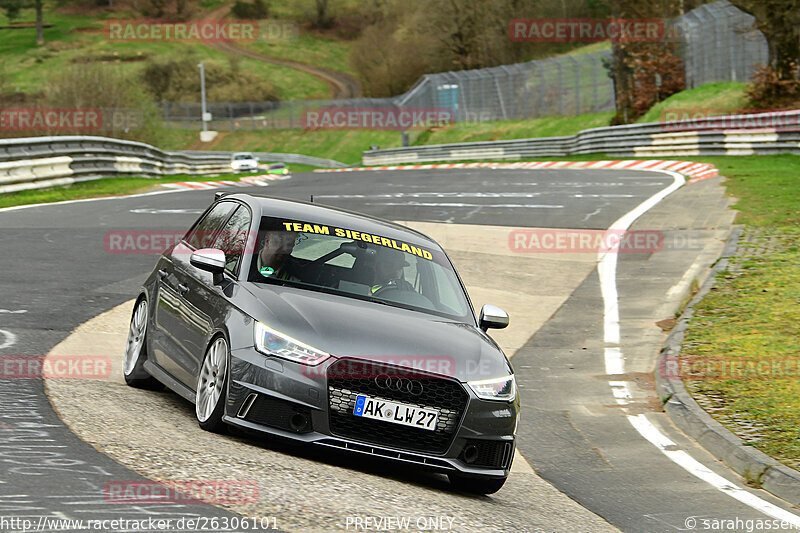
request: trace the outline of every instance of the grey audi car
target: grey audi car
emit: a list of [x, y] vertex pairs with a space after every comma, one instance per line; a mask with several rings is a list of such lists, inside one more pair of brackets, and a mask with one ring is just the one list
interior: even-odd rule
[[447, 474], [456, 490], [485, 494], [498, 491], [507, 478], [514, 453], [520, 404], [512, 366], [486, 330], [508, 326], [508, 314], [488, 304], [476, 318], [463, 284], [443, 249], [428, 236], [388, 221], [317, 204], [245, 194], [219, 195], [179, 242], [166, 250], [145, 282], [134, 306], [123, 367], [125, 382], [134, 387], [151, 387], [159, 382], [195, 404], [198, 423], [205, 430], [222, 431], [229, 425], [298, 441], [419, 466]]

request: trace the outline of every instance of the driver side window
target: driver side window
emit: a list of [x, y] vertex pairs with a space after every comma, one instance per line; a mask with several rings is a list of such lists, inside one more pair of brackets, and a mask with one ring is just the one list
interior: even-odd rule
[[244, 206], [239, 206], [219, 233], [215, 239], [213, 247], [221, 250], [225, 253], [226, 261], [225, 270], [235, 276], [238, 272], [238, 267], [241, 261], [246, 246], [250, 228], [251, 216], [249, 210]]
[[189, 245], [196, 249], [212, 247], [221, 225], [228, 217], [233, 210], [238, 204], [229, 201], [219, 203], [212, 208], [200, 222], [195, 225], [187, 234], [184, 239]]

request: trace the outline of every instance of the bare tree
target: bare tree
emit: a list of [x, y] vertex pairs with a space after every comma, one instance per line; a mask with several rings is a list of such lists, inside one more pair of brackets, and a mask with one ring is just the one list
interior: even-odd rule
[[330, 13], [330, 0], [315, 0], [315, 26], [319, 28], [326, 28], [330, 26], [332, 21]]
[[775, 72], [780, 80], [787, 80], [794, 79], [797, 64], [800, 59], [800, 0], [731, 0], [732, 4], [755, 17], [756, 21], [756, 27], [763, 32], [768, 42], [769, 54], [769, 65]]
[[[651, 105], [660, 97], [664, 97], [683, 89], [682, 61], [677, 57], [674, 43], [660, 42], [634, 42], [623, 40], [612, 42], [612, 59], [609, 67], [614, 86], [617, 115], [611, 120], [615, 125], [633, 122]], [[605, 0], [613, 19], [669, 19], [681, 12], [680, 0], [664, 0], [660, 2], [643, 2], [639, 0]], [[665, 79], [667, 87], [663, 87], [661, 91], [653, 91], [651, 86], [656, 84], [656, 73]], [[664, 70], [660, 72], [652, 70], [657, 66]], [[649, 95], [655, 95], [655, 99], [651, 99]]]
[[37, 44], [39, 47], [45, 44], [43, 32], [43, 21], [42, 4], [42, 0], [35, 0], [36, 22]]

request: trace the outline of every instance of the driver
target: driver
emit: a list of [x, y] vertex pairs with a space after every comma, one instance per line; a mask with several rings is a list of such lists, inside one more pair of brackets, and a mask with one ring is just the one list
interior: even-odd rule
[[408, 265], [405, 259], [403, 252], [394, 250], [383, 250], [378, 253], [375, 266], [375, 283], [370, 290], [373, 295], [381, 290], [386, 289], [414, 290], [413, 286], [403, 278], [403, 268]]
[[265, 233], [262, 247], [257, 257], [256, 267], [260, 275], [269, 278], [287, 280], [297, 280], [296, 276], [292, 275], [297, 271], [291, 254], [295, 245], [297, 237], [297, 232], [285, 231], [270, 231]]

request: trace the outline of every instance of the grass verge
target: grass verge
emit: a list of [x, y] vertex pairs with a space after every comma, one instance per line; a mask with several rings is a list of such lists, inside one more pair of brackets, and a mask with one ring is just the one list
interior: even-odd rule
[[401, 133], [393, 131], [311, 131], [299, 130], [243, 130], [228, 132], [219, 132], [218, 136], [211, 143], [198, 143], [198, 131], [176, 130], [167, 130], [167, 145], [159, 148], [171, 150], [191, 149], [196, 150], [296, 153], [311, 156], [331, 159], [349, 164], [357, 163], [361, 161], [363, 151], [368, 149], [372, 145], [378, 145], [382, 148], [396, 147], [401, 145]]
[[[134, 194], [148, 191], [161, 184], [188, 181], [207, 181], [228, 180], [237, 181], [244, 175], [240, 174], [226, 174], [215, 176], [205, 176], [175, 175], [158, 178], [136, 177], [137, 176], [107, 178], [77, 183], [72, 185], [22, 191], [12, 193], [0, 194], [0, 208], [31, 204], [50, 203], [62, 201], [123, 195]], [[294, 172], [305, 172], [315, 168], [304, 165], [289, 165], [290, 169]], [[260, 175], [256, 173], [251, 175]]]
[[728, 114], [745, 108], [747, 104], [746, 90], [748, 84], [737, 82], [721, 82], [706, 84], [696, 88], [678, 92], [655, 105], [635, 122], [640, 123], [646, 123], [663, 121], [665, 112], [673, 112], [677, 110], [683, 110], [693, 113], [700, 113], [705, 116]]
[[791, 467], [800, 468], [800, 180], [800, 155], [736, 158], [706, 158], [702, 160], [714, 163], [728, 179], [726, 184], [729, 193], [737, 198], [738, 222], [745, 224], [745, 232], [740, 243], [738, 255], [731, 260], [727, 269], [718, 274], [715, 287], [697, 306], [687, 334], [681, 356], [693, 373], [684, 377], [687, 388], [700, 404], [725, 426], [748, 443]]

